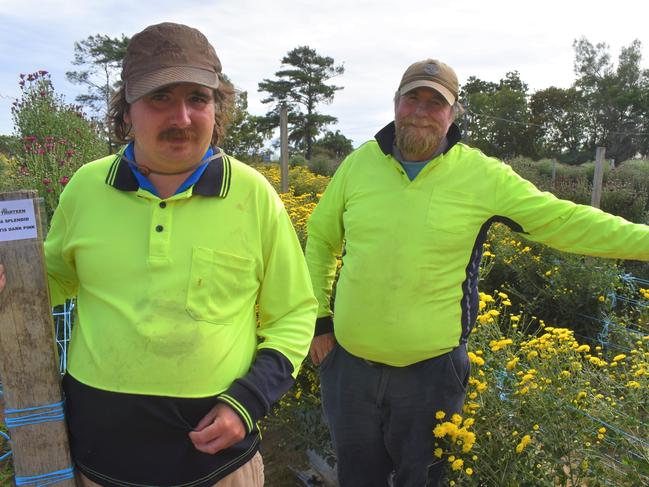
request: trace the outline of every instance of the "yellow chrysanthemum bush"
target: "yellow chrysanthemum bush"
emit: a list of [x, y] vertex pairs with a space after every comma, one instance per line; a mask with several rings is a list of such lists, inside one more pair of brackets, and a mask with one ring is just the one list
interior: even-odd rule
[[[289, 192], [279, 194], [292, 221], [303, 248], [306, 244], [307, 232], [306, 226], [308, 218], [315, 207], [321, 194], [325, 190], [330, 178], [312, 173], [306, 168], [301, 166], [289, 167]], [[254, 164], [253, 167], [267, 178], [279, 193], [281, 181], [279, 164]]]
[[629, 486], [646, 485], [649, 481], [649, 336], [640, 332], [625, 331], [629, 339], [623, 344], [609, 343], [607, 347], [581, 343], [570, 329], [547, 326], [542, 321], [511, 313], [507, 294], [501, 292], [491, 295], [481, 293], [481, 312], [470, 341], [469, 352], [472, 368], [463, 414], [447, 418], [443, 411], [436, 412], [439, 425], [433, 430], [438, 442], [432, 457], [449, 462], [448, 476], [453, 485], [536, 486], [597, 486], [602, 485]]
[[581, 336], [594, 336], [600, 333], [605, 323], [604, 317], [614, 314], [626, 316], [628, 323], [647, 329], [648, 319], [638, 313], [638, 307], [629, 304], [639, 300], [638, 287], [628, 277], [620, 263], [610, 259], [595, 258], [566, 253], [526, 240], [502, 224], [495, 224], [491, 229], [483, 253], [483, 271], [481, 275], [481, 289], [490, 290], [498, 288], [509, 294], [513, 309], [544, 318], [546, 322], [569, 327]]

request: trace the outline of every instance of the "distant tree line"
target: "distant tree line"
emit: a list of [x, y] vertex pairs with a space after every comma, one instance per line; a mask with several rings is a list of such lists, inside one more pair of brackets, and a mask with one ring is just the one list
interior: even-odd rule
[[[620, 162], [635, 156], [649, 157], [649, 71], [641, 68], [641, 43], [637, 40], [621, 50], [616, 65], [612, 60], [606, 43], [593, 44], [583, 38], [574, 42], [574, 68], [576, 79], [570, 88], [551, 87], [531, 93], [517, 71], [508, 72], [498, 83], [470, 76], [461, 88], [460, 100], [465, 106], [465, 113], [458, 121], [469, 144], [480, 148], [487, 154], [504, 159], [522, 156], [534, 159], [549, 158], [572, 164], [593, 160], [596, 146], [606, 146], [608, 157]], [[248, 92], [238, 90], [223, 149], [245, 161], [263, 160], [272, 152], [269, 142], [277, 132], [280, 106], [288, 108], [289, 138], [293, 164], [307, 164], [320, 174], [331, 174], [342, 159], [353, 150], [352, 141], [339, 131], [332, 131], [327, 128], [338, 121], [335, 117], [321, 112], [320, 106], [333, 103], [335, 95], [342, 87], [329, 83], [334, 78], [344, 74], [344, 66], [306, 46], [298, 46], [287, 53], [280, 61], [280, 68], [272, 78], [263, 78], [257, 89], [266, 96], [261, 101], [271, 107], [265, 115], [258, 116], [248, 113]], [[68, 80], [88, 89], [75, 99], [90, 115], [90, 122], [106, 145], [107, 153], [116, 149], [107, 113], [111, 95], [120, 87], [119, 71], [130, 38], [123, 35], [114, 38], [98, 34], [75, 43], [73, 64], [78, 70], [66, 72]], [[1, 139], [0, 147], [5, 152], [11, 151], [12, 139]], [[31, 136], [17, 126], [17, 137]]]
[[584, 38], [574, 41], [575, 52], [574, 67], [576, 78], [571, 88], [550, 87], [531, 94], [517, 71], [508, 72], [497, 84], [471, 76], [462, 87], [461, 100], [467, 109], [464, 117], [458, 121], [465, 129], [465, 136], [469, 143], [496, 157], [507, 159], [517, 156], [526, 156], [534, 159], [553, 158], [565, 163], [581, 163], [593, 159], [596, 146], [606, 147], [606, 156], [620, 162], [636, 156], [649, 157], [649, 71], [641, 68], [641, 42], [636, 40], [621, 50], [616, 67], [611, 59], [608, 46], [603, 43], [594, 45]]

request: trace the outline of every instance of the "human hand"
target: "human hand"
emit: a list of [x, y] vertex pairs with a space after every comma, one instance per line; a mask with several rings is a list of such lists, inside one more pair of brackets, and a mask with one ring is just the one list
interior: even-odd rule
[[6, 278], [4, 266], [1, 263], [0, 266], [0, 293], [3, 291], [6, 285]]
[[333, 332], [320, 335], [314, 337], [310, 347], [310, 357], [315, 366], [320, 365], [325, 358], [332, 350], [336, 343], [335, 337]]
[[212, 454], [227, 448], [244, 439], [246, 435], [246, 429], [241, 419], [233, 409], [224, 403], [219, 403], [204, 416], [193, 431], [189, 433], [189, 437], [197, 450], [205, 453]]

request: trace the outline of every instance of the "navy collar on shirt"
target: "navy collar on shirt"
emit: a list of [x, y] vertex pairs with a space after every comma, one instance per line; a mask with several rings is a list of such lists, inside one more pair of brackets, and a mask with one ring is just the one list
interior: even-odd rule
[[[202, 170], [202, 174], [194, 184], [192, 195], [215, 196], [225, 198], [230, 190], [231, 178], [231, 160], [218, 147], [212, 148], [214, 154], [220, 154], [220, 156], [208, 162], [206, 167], [202, 166], [196, 170]], [[123, 155], [124, 151], [120, 151], [116, 156], [109, 169], [105, 182], [115, 188], [122, 191], [136, 191], [140, 188], [140, 184], [133, 172], [128, 161]]]

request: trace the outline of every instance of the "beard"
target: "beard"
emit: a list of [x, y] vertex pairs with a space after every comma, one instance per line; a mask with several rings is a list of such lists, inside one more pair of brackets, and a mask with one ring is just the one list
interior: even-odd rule
[[395, 141], [397, 147], [405, 159], [413, 161], [424, 160], [433, 154], [440, 145], [445, 136], [443, 129], [440, 124], [433, 120], [423, 120], [417, 117], [411, 116], [395, 121]]

